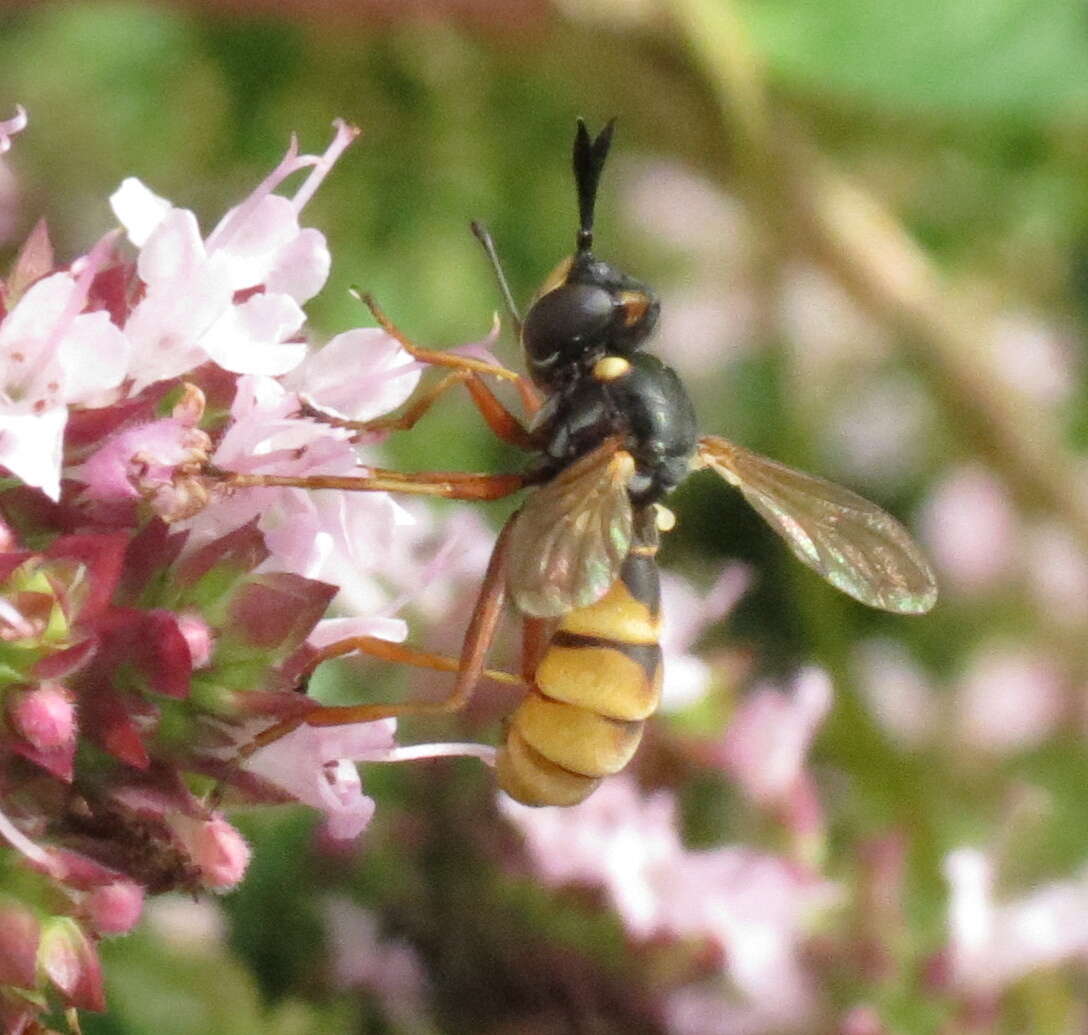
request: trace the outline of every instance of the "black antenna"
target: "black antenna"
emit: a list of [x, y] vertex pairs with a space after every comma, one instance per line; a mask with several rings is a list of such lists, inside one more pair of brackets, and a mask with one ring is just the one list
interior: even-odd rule
[[588, 252], [592, 246], [594, 210], [600, 176], [609, 151], [615, 123], [615, 119], [610, 120], [595, 139], [591, 139], [583, 119], [579, 118], [573, 150], [573, 166], [578, 196], [580, 223], [577, 239], [577, 251], [581, 253]]
[[513, 322], [516, 334], [521, 335], [522, 321], [514, 301], [501, 265], [493, 239], [487, 227], [478, 221], [472, 221], [470, 226], [473, 233], [484, 248], [496, 277], [500, 291]]

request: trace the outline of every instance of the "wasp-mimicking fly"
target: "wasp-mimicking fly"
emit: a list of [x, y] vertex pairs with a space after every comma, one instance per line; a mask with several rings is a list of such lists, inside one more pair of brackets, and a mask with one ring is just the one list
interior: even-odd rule
[[[656, 325], [660, 303], [647, 287], [592, 252], [595, 198], [614, 130], [611, 122], [594, 140], [579, 119], [572, 153], [580, 219], [575, 250], [548, 278], [522, 320], [517, 313], [487, 230], [473, 225], [490, 256], [523, 346], [530, 380], [483, 361], [419, 348], [405, 338], [368, 297], [374, 316], [415, 358], [450, 371], [400, 417], [346, 427], [410, 428], [445, 390], [462, 382], [495, 434], [532, 454], [526, 469], [517, 475], [375, 471], [361, 478], [233, 476], [233, 485], [277, 484], [419, 493], [461, 499], [495, 499], [529, 487], [525, 502], [499, 533], [458, 661], [371, 639], [349, 640], [322, 651], [318, 660], [357, 650], [408, 663], [458, 672], [453, 694], [438, 704], [317, 707], [302, 719], [275, 727], [258, 741], [265, 744], [299, 723], [332, 725], [393, 715], [459, 709], [484, 672], [485, 657], [506, 599], [523, 619], [522, 679], [528, 691], [508, 722], [497, 765], [499, 785], [515, 799], [531, 805], [570, 805], [585, 799], [603, 778], [624, 768], [639, 745], [644, 721], [656, 710], [662, 681], [657, 553], [659, 533], [672, 525], [661, 501], [692, 469], [711, 468], [739, 490], [801, 560], [834, 586], [870, 606], [904, 614], [923, 613], [934, 605], [937, 591], [933, 572], [905, 529], [884, 510], [845, 489], [713, 436], [699, 436], [693, 406], [677, 374], [642, 348]], [[515, 380], [531, 421], [525, 425], [500, 402], [483, 379], [488, 375]]]

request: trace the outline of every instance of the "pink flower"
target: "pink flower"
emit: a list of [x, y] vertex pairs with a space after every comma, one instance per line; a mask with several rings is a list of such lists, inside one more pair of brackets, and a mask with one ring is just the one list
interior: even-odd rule
[[[384, 570], [399, 530], [412, 521], [405, 510], [385, 493], [325, 491], [272, 487], [235, 490], [188, 521], [191, 548], [256, 518], [271, 556], [264, 567], [332, 580], [344, 593], [344, 603], [355, 611], [375, 610], [385, 598], [373, 579], [374, 570]], [[356, 476], [362, 472], [348, 432], [298, 416], [300, 399], [269, 377], [240, 377], [231, 412], [233, 419], [211, 459], [220, 467], [237, 472], [305, 476], [323, 474]]]
[[708, 629], [725, 619], [751, 585], [753, 574], [750, 568], [741, 564], [729, 564], [706, 594], [699, 593], [689, 582], [670, 572], [662, 572], [661, 577], [663, 623], [661, 639], [665, 671], [661, 708], [666, 711], [680, 710], [700, 700], [709, 688], [714, 676], [714, 668], [694, 653], [697, 642]]
[[367, 421], [391, 412], [407, 400], [418, 384], [422, 369], [397, 342], [382, 330], [374, 328], [359, 328], [336, 335], [324, 346], [309, 353], [302, 363], [283, 379], [284, 386], [305, 401], [330, 414], [357, 421]]
[[501, 794], [499, 801], [501, 811], [520, 829], [536, 871], [552, 884], [585, 883], [603, 887], [628, 929], [637, 937], [645, 938], [669, 928], [668, 891], [679, 880], [685, 853], [677, 832], [674, 799], [663, 791], [643, 797], [630, 777], [622, 774], [608, 780], [584, 803], [567, 809], [538, 809], [521, 805]]
[[1068, 691], [1063, 673], [1054, 658], [1024, 645], [1009, 643], [992, 643], [978, 649], [970, 656], [967, 668], [958, 682], [956, 702], [958, 732], [963, 741], [973, 747], [986, 751], [1005, 753], [1026, 749], [1038, 744], [1050, 734], [1060, 720], [1067, 703]]
[[0, 463], [25, 483], [41, 489], [53, 500], [59, 499], [63, 437], [70, 404], [85, 403], [118, 386], [124, 378], [131, 351], [130, 342], [103, 311], [82, 313], [92, 278], [113, 242], [105, 238], [90, 255], [79, 278], [59, 272], [40, 280], [26, 291], [0, 325]]
[[218, 813], [205, 818], [172, 811], [165, 818], [195, 866], [199, 869], [201, 881], [208, 888], [219, 891], [228, 890], [240, 882], [248, 866], [251, 852], [248, 844], [239, 832]]
[[991, 331], [990, 346], [994, 372], [1008, 387], [1035, 403], [1053, 406], [1068, 400], [1077, 383], [1076, 365], [1079, 359], [1076, 332], [1069, 329], [1064, 334], [1035, 314], [1025, 311], [1008, 311], [997, 316]]
[[[135, 347], [134, 361], [128, 372], [135, 391], [160, 379], [177, 376], [210, 359], [228, 371], [271, 375], [287, 373], [303, 359], [307, 346], [292, 340], [305, 318], [298, 304], [316, 294], [327, 277], [330, 261], [322, 234], [298, 227], [299, 210], [357, 131], [339, 121], [335, 138], [323, 156], [298, 155], [294, 142], [282, 162], [249, 198], [227, 213], [205, 241], [191, 212], [174, 208], [135, 179], [126, 179], [111, 199], [114, 210], [140, 254], [136, 269], [146, 291], [125, 323], [125, 330]], [[272, 193], [290, 174], [309, 165], [316, 169], [292, 200]]]
[[144, 889], [134, 881], [122, 878], [113, 882], [99, 886], [88, 892], [82, 903], [82, 910], [94, 930], [104, 935], [127, 933], [134, 928], [141, 915], [144, 899]]
[[981, 850], [961, 848], [947, 855], [944, 868], [950, 891], [948, 912], [949, 952], [953, 980], [966, 994], [989, 997], [1030, 972], [1069, 960], [1088, 958], [1088, 873], [1083, 872], [1070, 879], [1046, 884], [1023, 896], [1000, 903], [995, 899], [995, 876], [993, 863]]
[[864, 1004], [852, 1008], [842, 1017], [839, 1029], [840, 1035], [886, 1035], [888, 1030], [883, 1023], [877, 1010], [870, 1005]]
[[716, 753], [716, 761], [734, 777], [752, 800], [763, 805], [784, 801], [796, 787], [802, 776], [805, 757], [816, 731], [831, 707], [832, 691], [828, 676], [821, 669], [807, 668], [796, 677], [792, 696], [766, 686], [747, 696], [738, 708]]
[[1024, 566], [1031, 594], [1040, 613], [1046, 616], [1046, 621], [1073, 630], [1078, 630], [1088, 623], [1088, 557], [1077, 539], [1067, 528], [1052, 520], [1028, 529]]
[[566, 809], [533, 809], [500, 797], [500, 810], [520, 829], [536, 871], [551, 884], [586, 883], [602, 888], [630, 932], [639, 939], [664, 934], [686, 939], [707, 939], [721, 950], [730, 982], [742, 1001], [736, 1010], [726, 1007], [720, 988], [714, 992], [718, 1022], [703, 1028], [681, 1021], [704, 990], [685, 990], [669, 1009], [678, 1017], [676, 1030], [706, 1033], [773, 1030], [799, 1022], [813, 1011], [815, 995], [801, 961], [800, 946], [808, 922], [834, 900], [834, 889], [805, 870], [749, 849], [730, 846], [697, 852], [684, 848], [677, 831], [675, 801], [664, 791], [643, 797], [626, 774], [609, 779], [585, 803]]
[[69, 745], [74, 741], [76, 728], [74, 709], [71, 694], [61, 684], [45, 683], [35, 688], [10, 695], [7, 700], [8, 714], [15, 729], [37, 751], [49, 751]]
[[854, 661], [859, 689], [866, 701], [873, 717], [883, 730], [897, 743], [907, 748], [919, 748], [930, 742], [936, 731], [939, 718], [936, 692], [926, 674], [901, 643], [892, 640], [874, 639], [861, 642], [855, 652]]
[[990, 471], [976, 464], [959, 467], [948, 473], [932, 492], [922, 512], [920, 522], [922, 538], [944, 582], [965, 594], [980, 594], [992, 589], [1009, 575], [1019, 543], [1020, 531], [1016, 513], [1004, 487]]
[[[114, 196], [115, 209], [139, 254], [134, 264], [112, 262], [116, 232], [60, 273], [43, 223], [29, 236], [4, 283], [0, 340], [0, 461], [20, 484], [0, 486], [6, 520], [0, 523], [0, 644], [5, 645], [7, 733], [0, 745], [0, 787], [13, 790], [0, 814], [1, 868], [9, 869], [0, 979], [25, 985], [24, 1010], [0, 987], [0, 1027], [35, 1025], [40, 1003], [99, 1008], [103, 997], [94, 941], [134, 926], [146, 895], [173, 889], [230, 888], [243, 878], [251, 850], [236, 829], [191, 794], [191, 779], [214, 780], [250, 802], [301, 800], [322, 810], [330, 836], [357, 837], [373, 813], [355, 764], [465, 755], [493, 762], [494, 748], [474, 743], [395, 745], [392, 720], [322, 728], [299, 682], [320, 646], [346, 636], [377, 636], [400, 641], [407, 627], [394, 613], [426, 588], [428, 606], [441, 597], [440, 575], [478, 569], [487, 538], [476, 524], [459, 548], [384, 494], [224, 488], [220, 470], [292, 475], [366, 473], [358, 452], [385, 435], [362, 436], [315, 418], [314, 409], [366, 420], [400, 405], [417, 386], [421, 366], [381, 330], [349, 330], [308, 360], [300, 305], [325, 283], [330, 261], [322, 234], [299, 227], [299, 212], [355, 132], [343, 124], [322, 156], [298, 156], [295, 146], [259, 188], [203, 238], [193, 218], [129, 179]], [[237, 765], [238, 748], [260, 729], [297, 720], [297, 730]], [[272, 193], [288, 175], [307, 167], [311, 175], [291, 199]], [[323, 619], [338, 588], [345, 617]]]
[[187, 385], [170, 418], [128, 425], [112, 435], [81, 465], [68, 471], [70, 475], [86, 484], [86, 497], [91, 500], [106, 501], [147, 499], [154, 511], [168, 521], [176, 521], [197, 512], [207, 504], [208, 495], [200, 476], [211, 450], [211, 438], [197, 426], [204, 412], [204, 394], [193, 385]]
[[329, 898], [323, 905], [330, 946], [332, 979], [338, 988], [368, 991], [376, 995], [390, 1015], [405, 1030], [425, 1030], [432, 1026], [426, 1023], [425, 1001], [426, 983], [422, 962], [408, 943], [381, 938], [376, 917], [344, 897]]
[[389, 719], [376, 722], [337, 726], [315, 727], [304, 723], [290, 733], [253, 754], [245, 763], [246, 770], [283, 790], [293, 798], [320, 810], [324, 814], [329, 835], [338, 840], [354, 839], [366, 829], [374, 812], [374, 801], [363, 794], [358, 773], [350, 761], [366, 761], [375, 753], [392, 747], [396, 721]]

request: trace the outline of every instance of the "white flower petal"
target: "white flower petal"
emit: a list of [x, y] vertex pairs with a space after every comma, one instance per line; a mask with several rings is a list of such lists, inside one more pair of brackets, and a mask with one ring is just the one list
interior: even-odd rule
[[402, 404], [413, 393], [421, 375], [420, 368], [396, 341], [379, 328], [359, 328], [335, 336], [323, 348], [311, 353], [288, 380], [288, 386], [314, 401], [318, 406], [354, 420], [369, 420], [388, 413]]
[[307, 228], [301, 230], [291, 242], [281, 249], [264, 283], [267, 291], [286, 293], [300, 303], [307, 301], [319, 292], [326, 282], [331, 266], [331, 258], [324, 235], [315, 229]]
[[224, 261], [227, 274], [234, 289], [239, 290], [264, 283], [281, 250], [290, 244], [299, 233], [297, 213], [289, 200], [279, 195], [269, 194], [255, 202], [246, 201], [247, 210], [243, 219], [235, 219], [237, 209], [231, 209], [209, 237], [212, 254]]
[[38, 281], [26, 292], [0, 326], [0, 346], [14, 346], [27, 355], [28, 360], [33, 361], [41, 347], [50, 342], [58, 327], [58, 322], [67, 312], [77, 288], [74, 280], [68, 273], [57, 273]]
[[156, 195], [138, 179], [130, 177], [125, 179], [110, 198], [111, 206], [115, 214], [126, 230], [129, 239], [135, 247], [142, 247], [153, 232], [172, 207], [170, 202]]
[[67, 407], [59, 406], [39, 414], [16, 414], [0, 415], [0, 463], [28, 485], [39, 488], [54, 501], [59, 500], [63, 434], [67, 419]]
[[259, 294], [229, 309], [200, 340], [209, 357], [225, 369], [235, 372], [277, 376], [292, 370], [306, 356], [307, 348], [304, 343], [285, 343], [303, 324], [305, 315], [294, 300], [285, 295]]
[[192, 282], [207, 259], [195, 215], [187, 210], [173, 209], [159, 223], [142, 248], [137, 265], [138, 274], [145, 283], [152, 284], [167, 282], [180, 293], [187, 293], [192, 287]]
[[125, 334], [111, 322], [108, 312], [98, 311], [76, 317], [60, 345], [60, 359], [64, 372], [64, 398], [68, 403], [85, 401], [94, 394], [118, 386], [127, 374], [132, 345]]

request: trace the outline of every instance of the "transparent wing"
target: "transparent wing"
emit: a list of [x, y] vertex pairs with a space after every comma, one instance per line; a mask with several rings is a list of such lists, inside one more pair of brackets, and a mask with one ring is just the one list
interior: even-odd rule
[[937, 599], [936, 579], [924, 556], [905, 529], [893, 517], [874, 504], [840, 486], [793, 469], [717, 437], [707, 436], [699, 440], [699, 457], [744, 494], [745, 498], [784, 539], [796, 556], [835, 587], [867, 605], [898, 613], [915, 614], [930, 611]]
[[613, 583], [631, 547], [633, 519], [627, 484], [634, 471], [633, 458], [612, 439], [533, 492], [517, 515], [512, 529], [506, 581], [514, 604], [524, 615], [541, 618], [556, 617], [599, 600]]

